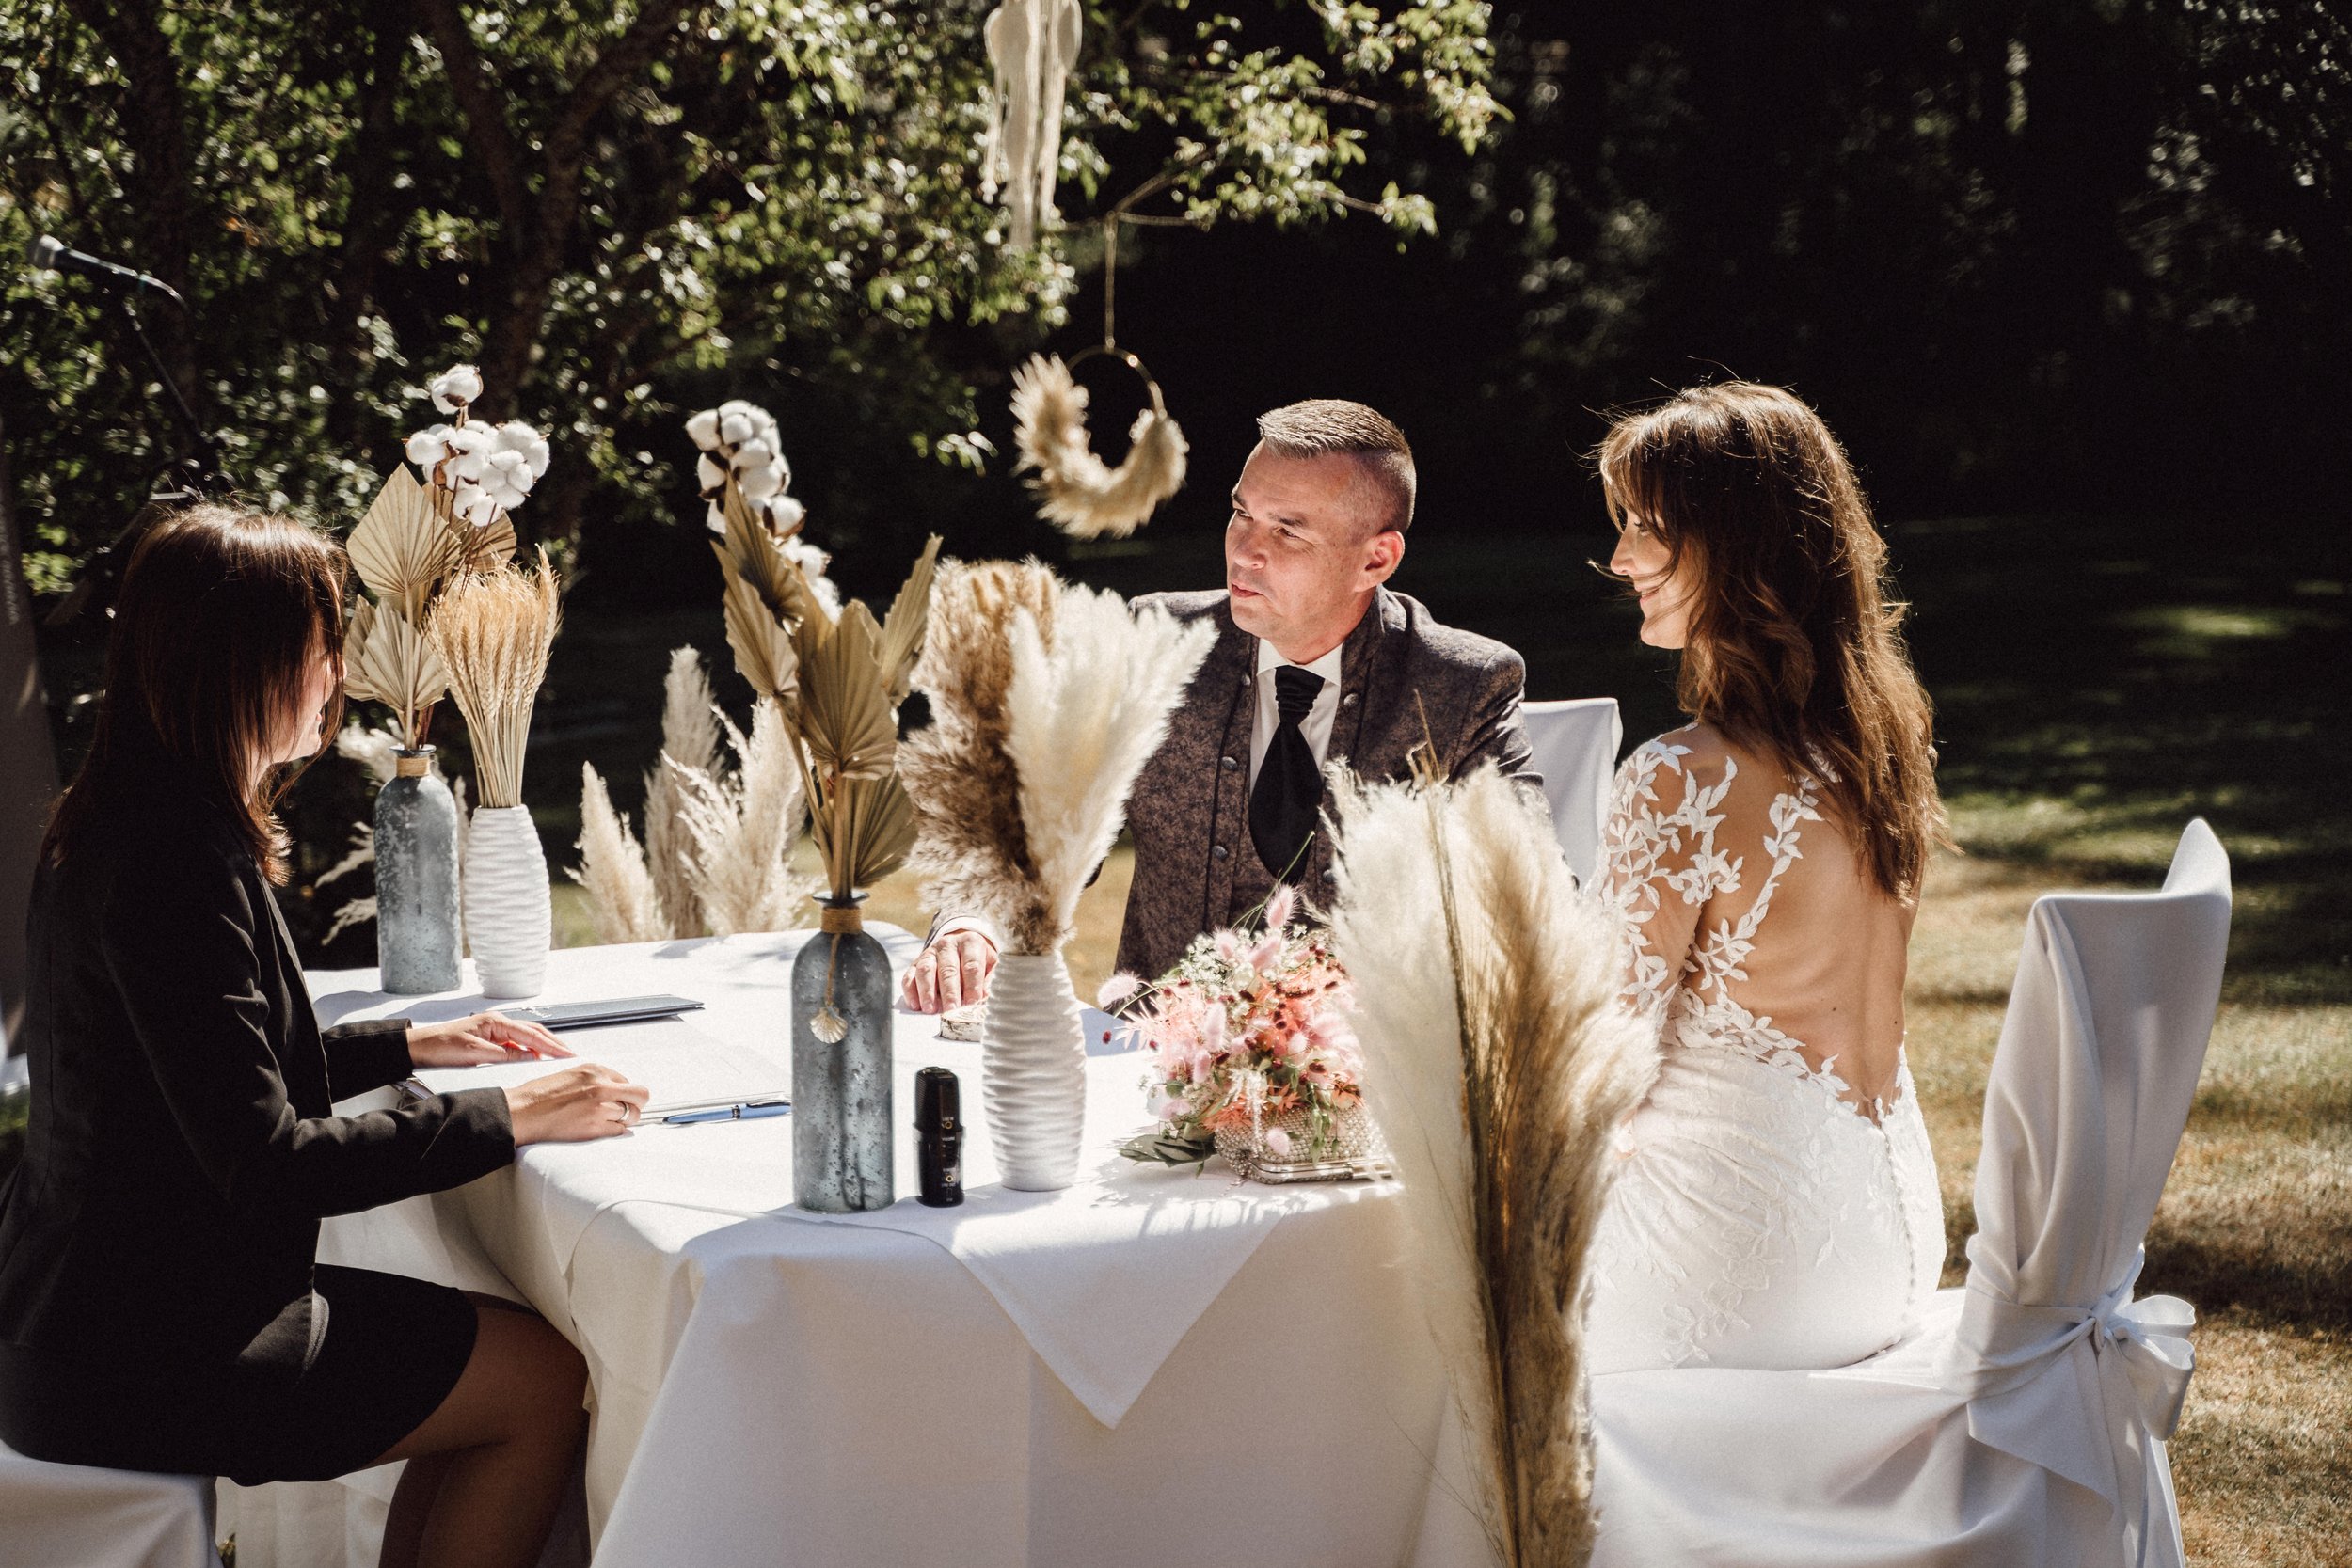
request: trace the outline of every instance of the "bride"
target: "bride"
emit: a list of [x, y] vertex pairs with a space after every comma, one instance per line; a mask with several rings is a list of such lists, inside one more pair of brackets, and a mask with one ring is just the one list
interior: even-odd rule
[[1930, 705], [1897, 635], [1902, 607], [1887, 600], [1884, 549], [1842, 448], [1814, 411], [1786, 389], [1735, 382], [1692, 389], [1613, 425], [1597, 454], [1607, 501], [1620, 536], [1610, 566], [1640, 597], [1643, 641], [1681, 651], [1677, 700], [1693, 722], [1637, 748], [1619, 768], [1605, 836], [1605, 895], [1621, 919], [1625, 1002], [1660, 1030], [1661, 1067], [1646, 1098], [1620, 1133], [1612, 1193], [1594, 1244], [1586, 1352], [1595, 1373], [1694, 1364], [1767, 1369], [1829, 1368], [1865, 1358], [1893, 1342], [1937, 1281], [1945, 1246], [1937, 1174], [1903, 1053], [1905, 955], [1928, 854], [1947, 834], [1932, 771]]

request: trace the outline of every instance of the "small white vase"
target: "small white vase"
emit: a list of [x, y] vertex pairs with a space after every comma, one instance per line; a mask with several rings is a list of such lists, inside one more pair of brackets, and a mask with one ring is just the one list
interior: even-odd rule
[[1017, 1191], [1054, 1191], [1075, 1183], [1081, 1153], [1086, 1087], [1083, 1029], [1077, 1001], [1061, 954], [1005, 955], [999, 960], [991, 982], [983, 1042], [983, 1101], [1002, 1185]]
[[548, 871], [541, 842], [526, 806], [482, 807], [472, 812], [465, 847], [463, 897], [466, 929], [483, 994], [495, 999], [534, 995], [542, 990], [551, 938], [551, 904]]

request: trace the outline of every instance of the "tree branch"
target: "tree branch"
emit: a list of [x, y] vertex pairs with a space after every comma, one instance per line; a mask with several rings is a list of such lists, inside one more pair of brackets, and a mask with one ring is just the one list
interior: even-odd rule
[[458, 0], [416, 0], [437, 50], [441, 55], [452, 94], [468, 124], [476, 155], [492, 186], [503, 222], [511, 235], [518, 236], [532, 226], [536, 212], [523, 169], [523, 152], [505, 116], [502, 95], [474, 44]]
[[[185, 103], [177, 59], [164, 32], [157, 0], [68, 0], [72, 11], [99, 38], [122, 72], [127, 87], [118, 108], [125, 137], [135, 154], [123, 182], [147, 267], [183, 294], [188, 287], [193, 241], [193, 173], [188, 149]], [[161, 310], [148, 324], [172, 378], [191, 398], [201, 399], [189, 325], [179, 310]]]

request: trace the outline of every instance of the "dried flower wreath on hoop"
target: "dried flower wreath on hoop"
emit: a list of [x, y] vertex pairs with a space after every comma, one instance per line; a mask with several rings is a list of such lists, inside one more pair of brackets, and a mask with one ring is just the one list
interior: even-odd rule
[[1094, 453], [1086, 423], [1089, 396], [1058, 356], [1035, 356], [1014, 373], [1012, 404], [1020, 469], [1035, 470], [1028, 485], [1038, 499], [1040, 515], [1074, 538], [1122, 537], [1131, 533], [1184, 484], [1189, 444], [1166, 409], [1159, 388], [1132, 354], [1113, 348], [1088, 350], [1121, 359], [1144, 378], [1151, 401], [1130, 430], [1130, 451], [1116, 469]]

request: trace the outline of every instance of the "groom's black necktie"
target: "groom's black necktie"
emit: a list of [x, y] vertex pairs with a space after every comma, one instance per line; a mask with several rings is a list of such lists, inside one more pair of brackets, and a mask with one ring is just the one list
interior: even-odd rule
[[1296, 879], [1307, 844], [1315, 828], [1324, 782], [1312, 751], [1300, 727], [1326, 681], [1303, 666], [1282, 665], [1274, 672], [1279, 721], [1260, 767], [1250, 798], [1250, 832], [1261, 862], [1277, 879]]

